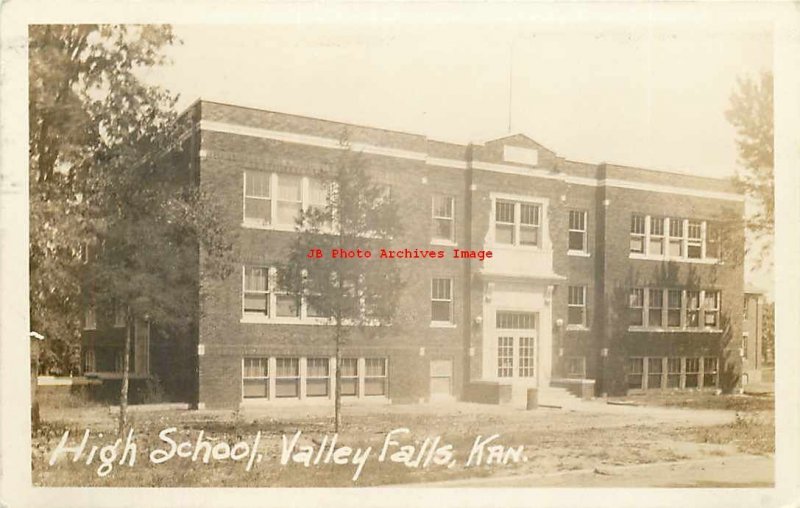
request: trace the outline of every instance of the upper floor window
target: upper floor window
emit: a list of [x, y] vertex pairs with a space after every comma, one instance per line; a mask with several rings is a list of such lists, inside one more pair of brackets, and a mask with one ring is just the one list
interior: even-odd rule
[[309, 318], [324, 318], [321, 313], [310, 304], [304, 296], [300, 298], [286, 289], [281, 287], [279, 283], [280, 278], [277, 269], [263, 266], [243, 266], [243, 292], [242, 296], [243, 314], [246, 318], [299, 320]]
[[312, 207], [324, 207], [327, 201], [328, 187], [319, 179], [296, 175], [260, 172], [261, 171], [244, 171], [244, 224], [252, 226], [269, 226], [286, 229], [290, 229], [294, 227], [302, 211]]
[[517, 202], [505, 200], [496, 200], [495, 205], [495, 243], [519, 246], [539, 246], [541, 242], [541, 205], [534, 203]]
[[126, 324], [126, 320], [127, 314], [125, 306], [118, 300], [115, 300], [114, 305], [114, 327], [124, 327]]
[[587, 213], [586, 211], [570, 210], [569, 215], [569, 228], [568, 247], [569, 251], [580, 252], [588, 252], [587, 239], [587, 228], [586, 223]]
[[452, 279], [444, 278], [433, 278], [431, 284], [431, 323], [450, 324], [454, 323], [453, 312], [453, 302]]
[[655, 329], [700, 329], [704, 328], [718, 330], [720, 326], [720, 292], [715, 290], [690, 290], [655, 288], [633, 288], [630, 293], [629, 300], [629, 326], [634, 327], [643, 327]]
[[569, 326], [586, 327], [586, 286], [569, 286], [568, 291], [568, 320], [567, 322]]
[[85, 307], [84, 312], [84, 330], [93, 330], [97, 328], [96, 313], [95, 305], [92, 302]]
[[720, 254], [718, 232], [706, 221], [684, 219], [672, 217], [661, 217], [638, 214], [634, 214], [631, 219], [630, 246], [630, 254], [641, 254], [649, 258], [690, 260], [695, 259], [718, 259]]
[[454, 205], [454, 197], [445, 195], [434, 195], [432, 199], [433, 241], [455, 242]]

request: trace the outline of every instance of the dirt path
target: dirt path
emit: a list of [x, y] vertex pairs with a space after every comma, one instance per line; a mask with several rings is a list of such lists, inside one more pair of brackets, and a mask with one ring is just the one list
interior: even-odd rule
[[612, 466], [541, 475], [495, 476], [486, 478], [457, 480], [453, 481], [403, 485], [411, 487], [591, 487], [694, 487], [707, 488], [716, 487], [735, 488], [772, 487], [774, 480], [774, 458], [770, 456], [741, 455], [684, 461], [652, 463], [642, 465]]

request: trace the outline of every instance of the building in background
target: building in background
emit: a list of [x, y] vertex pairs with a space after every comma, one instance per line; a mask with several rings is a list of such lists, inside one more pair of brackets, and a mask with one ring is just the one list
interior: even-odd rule
[[[186, 167], [194, 183], [223, 203], [226, 224], [238, 232], [236, 275], [222, 282], [201, 280], [200, 319], [183, 375], [194, 386], [193, 403], [208, 408], [295, 402], [332, 402], [336, 368], [341, 369], [342, 392], [348, 400], [377, 403], [430, 401], [439, 398], [494, 402], [523, 399], [530, 387], [546, 395], [548, 388], [592, 379], [597, 394], [659, 389], [731, 389], [740, 381], [743, 303], [744, 198], [729, 181], [608, 164], [589, 164], [568, 160], [520, 133], [468, 146], [443, 142], [417, 135], [198, 100], [186, 112], [195, 126], [186, 142], [192, 151]], [[325, 203], [319, 175], [329, 170], [343, 148], [339, 142], [345, 131], [353, 151], [360, 152], [373, 180], [389, 186], [391, 198], [400, 204], [404, 232], [392, 241], [394, 248], [445, 250], [444, 259], [403, 259], [395, 261], [408, 279], [398, 314], [414, 317], [399, 321], [388, 334], [375, 335], [368, 329], [347, 341], [340, 366], [335, 364], [333, 339], [324, 317], [280, 288], [276, 268], [285, 261], [294, 233], [295, 216], [304, 208]], [[100, 338], [95, 337], [85, 352], [85, 363], [99, 369]], [[452, 258], [453, 249], [493, 251], [485, 260]]]

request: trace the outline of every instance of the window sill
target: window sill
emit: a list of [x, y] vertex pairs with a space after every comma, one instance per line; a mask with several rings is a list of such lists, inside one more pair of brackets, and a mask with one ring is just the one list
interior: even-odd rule
[[431, 322], [430, 324], [430, 328], [439, 328], [454, 329], [458, 326], [454, 323], [446, 322]]
[[656, 327], [634, 326], [628, 326], [628, 332], [645, 332], [668, 333], [711, 333], [713, 334], [722, 333], [722, 329], [712, 328], [672, 328]]
[[567, 331], [590, 331], [590, 328], [584, 325], [567, 325], [566, 328]]
[[458, 245], [456, 242], [450, 240], [442, 239], [433, 239], [430, 241], [430, 245], [444, 246], [455, 247]]
[[295, 226], [291, 225], [286, 225], [276, 224], [272, 225], [256, 223], [248, 222], [242, 222], [241, 227], [248, 229], [252, 229], [272, 231], [294, 232], [296, 231]]
[[661, 261], [668, 261], [690, 263], [711, 265], [712, 264], [722, 264], [718, 258], [691, 258], [677, 257], [653, 256], [640, 253], [629, 253], [629, 258], [638, 260]]
[[581, 257], [590, 258], [591, 254], [587, 252], [583, 251], [572, 250], [568, 250], [567, 255], [570, 256]]

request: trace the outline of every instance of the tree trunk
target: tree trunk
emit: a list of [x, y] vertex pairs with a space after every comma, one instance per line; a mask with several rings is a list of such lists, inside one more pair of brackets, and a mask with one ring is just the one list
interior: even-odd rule
[[39, 429], [40, 423], [40, 414], [37, 390], [38, 386], [39, 348], [38, 339], [30, 339], [30, 352], [31, 356], [30, 360], [31, 392], [31, 422], [32, 430], [35, 431]]
[[339, 432], [341, 425], [341, 344], [341, 325], [338, 318], [336, 323], [335, 346], [335, 353], [336, 363], [334, 401], [334, 428], [335, 434]]
[[125, 335], [125, 339], [123, 355], [123, 373], [121, 386], [120, 399], [119, 425], [118, 429], [119, 437], [123, 436], [127, 425], [127, 410], [128, 402], [129, 380], [130, 357], [131, 335], [134, 331], [134, 319], [128, 318], [128, 329]]

